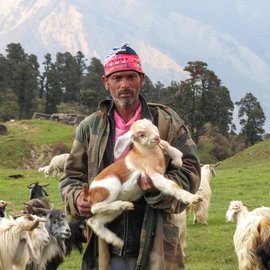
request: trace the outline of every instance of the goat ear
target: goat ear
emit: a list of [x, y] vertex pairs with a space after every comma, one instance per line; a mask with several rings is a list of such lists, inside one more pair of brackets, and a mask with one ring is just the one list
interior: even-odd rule
[[84, 184], [83, 187], [83, 198], [86, 202], [89, 195], [89, 188], [87, 184]]
[[229, 210], [226, 212], [226, 222], [230, 222], [229, 221], [233, 222], [234, 220], [235, 211]]
[[115, 158], [119, 158], [123, 152], [124, 152], [128, 145], [130, 145], [132, 141], [132, 133], [133, 132], [129, 131], [124, 134], [125, 135], [120, 136], [116, 142], [114, 149], [114, 154]]
[[210, 167], [211, 173], [214, 178], [216, 176], [216, 172], [213, 167]]

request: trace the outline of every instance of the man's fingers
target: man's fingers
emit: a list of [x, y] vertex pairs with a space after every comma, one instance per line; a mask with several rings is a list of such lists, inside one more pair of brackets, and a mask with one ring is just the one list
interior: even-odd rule
[[91, 211], [90, 206], [88, 202], [84, 200], [84, 196], [83, 193], [84, 192], [80, 193], [78, 197], [77, 196], [76, 204], [78, 211], [79, 212], [81, 216], [90, 217], [91, 215]]

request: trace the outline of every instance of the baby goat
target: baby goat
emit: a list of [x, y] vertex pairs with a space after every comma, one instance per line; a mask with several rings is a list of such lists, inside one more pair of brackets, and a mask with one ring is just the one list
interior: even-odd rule
[[182, 189], [174, 182], [164, 177], [165, 169], [165, 160], [163, 151], [169, 155], [172, 160], [172, 164], [178, 167], [182, 167], [182, 153], [167, 142], [160, 139], [158, 128], [152, 124], [151, 120], [143, 119], [135, 122], [127, 133], [118, 139], [115, 146], [115, 157], [118, 158], [121, 154], [132, 141], [133, 147], [125, 158], [119, 160], [109, 166], [99, 173], [90, 185], [90, 188], [84, 185], [84, 194], [91, 207], [91, 211], [94, 216], [88, 219], [87, 223], [99, 237], [118, 248], [123, 248], [123, 241], [103, 225], [113, 220], [125, 210], [133, 210], [134, 206], [132, 202], [138, 199], [143, 195], [143, 191], [138, 184], [137, 181], [140, 176], [149, 176], [152, 180], [154, 186], [163, 193], [174, 197], [186, 204], [197, 203], [202, 200], [200, 196], [191, 193]]

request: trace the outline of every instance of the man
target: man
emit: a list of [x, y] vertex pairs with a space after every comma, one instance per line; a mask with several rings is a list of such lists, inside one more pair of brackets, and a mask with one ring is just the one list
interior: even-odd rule
[[[178, 169], [171, 165], [168, 156], [166, 160], [166, 177], [172, 180], [185, 189], [193, 193], [198, 189], [200, 181], [200, 165], [196, 146], [192, 140], [182, 119], [170, 108], [159, 104], [147, 104], [140, 92], [144, 84], [144, 74], [139, 57], [133, 49], [125, 44], [112, 50], [105, 61], [104, 67], [105, 73], [102, 78], [106, 90], [110, 92], [112, 100], [106, 100], [101, 102], [97, 111], [85, 119], [77, 128], [76, 135], [69, 158], [66, 164], [65, 175], [61, 178], [60, 189], [64, 201], [66, 212], [74, 218], [83, 219], [91, 216], [89, 205], [83, 200], [82, 185], [91, 182], [102, 169], [114, 162], [114, 145], [117, 138], [125, 133], [136, 120], [143, 118], [149, 118], [159, 129], [161, 138], [169, 142], [183, 153], [183, 167]], [[187, 207], [173, 197], [164, 195], [154, 188], [151, 180], [147, 176], [138, 180], [139, 185], [145, 192], [145, 196], [134, 203], [135, 207], [134, 211], [126, 211], [107, 226], [125, 242], [124, 247], [119, 250], [99, 239], [92, 233], [83, 257], [82, 269], [119, 270], [143, 269], [156, 270], [166, 269], [175, 270], [184, 269], [183, 257], [179, 240], [179, 213]], [[130, 150], [126, 149], [124, 155]]]

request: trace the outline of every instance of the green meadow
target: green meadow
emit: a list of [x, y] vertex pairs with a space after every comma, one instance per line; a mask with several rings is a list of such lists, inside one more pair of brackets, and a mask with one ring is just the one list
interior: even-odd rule
[[[257, 207], [270, 205], [270, 139], [251, 147], [231, 158], [222, 162], [216, 169], [216, 176], [211, 180], [212, 194], [212, 199], [209, 213], [208, 226], [197, 224], [192, 224], [192, 216], [188, 216], [187, 223], [187, 246], [185, 250], [186, 255], [185, 262], [187, 270], [237, 270], [238, 266], [233, 244], [233, 236], [236, 224], [226, 223], [225, 214], [231, 200], [241, 200], [249, 205], [250, 210]], [[58, 178], [52, 177], [46, 179], [43, 174], [38, 172], [38, 167], [46, 164], [48, 154], [44, 155], [45, 150], [51, 149], [70, 148], [74, 137], [75, 127], [58, 122], [37, 120], [28, 120], [5, 123], [8, 129], [8, 134], [0, 136], [0, 198], [12, 203], [7, 209], [10, 214], [21, 210], [23, 203], [29, 201], [29, 194], [27, 185], [37, 181], [41, 184], [50, 184], [46, 189], [49, 194], [49, 201], [54, 204], [56, 208], [63, 208], [59, 193], [58, 184]], [[67, 257], [59, 270], [80, 269], [81, 255], [77, 252], [73, 252], [71, 256]], [[13, 175], [20, 175], [24, 177], [16, 179], [9, 177]]]

